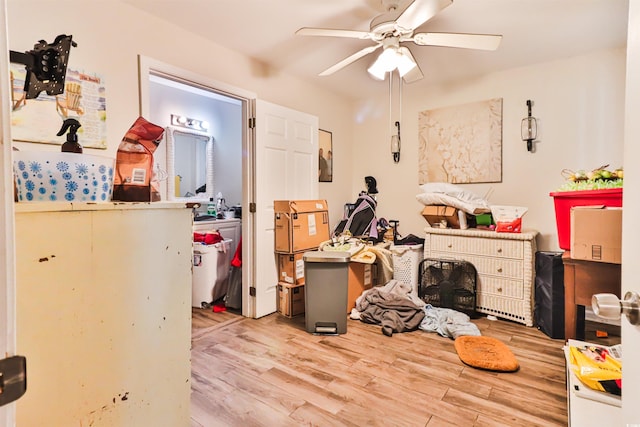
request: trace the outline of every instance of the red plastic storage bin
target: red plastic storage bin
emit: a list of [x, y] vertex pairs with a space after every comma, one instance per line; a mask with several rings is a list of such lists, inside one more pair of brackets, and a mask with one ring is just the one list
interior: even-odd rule
[[570, 250], [571, 227], [570, 226], [570, 211], [573, 206], [583, 206], [602, 205], [610, 207], [622, 207], [622, 188], [610, 189], [577, 191], [557, 192], [551, 192], [550, 194], [554, 199], [557, 228], [559, 244], [560, 248], [564, 250]]

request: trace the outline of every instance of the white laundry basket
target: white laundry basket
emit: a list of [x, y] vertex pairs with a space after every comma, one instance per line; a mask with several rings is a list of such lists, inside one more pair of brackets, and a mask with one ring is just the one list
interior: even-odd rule
[[418, 287], [419, 265], [423, 258], [423, 244], [415, 244], [413, 245], [392, 245], [390, 249], [392, 253], [393, 267], [393, 279], [412, 285], [413, 293], [417, 296], [418, 294]]
[[198, 243], [193, 243], [193, 267], [192, 290], [192, 307], [199, 307], [206, 308], [212, 303], [226, 295], [228, 284], [228, 277], [230, 269], [230, 260], [231, 256], [230, 251], [232, 239], [226, 239], [218, 243], [210, 245]]

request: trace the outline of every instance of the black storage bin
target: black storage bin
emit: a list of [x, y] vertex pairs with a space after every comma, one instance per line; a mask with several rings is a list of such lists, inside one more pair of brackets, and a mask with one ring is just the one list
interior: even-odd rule
[[556, 339], [564, 339], [564, 268], [562, 260], [562, 252], [554, 252], [538, 251], [535, 255], [535, 293], [534, 320], [537, 327], [544, 333], [551, 338]]

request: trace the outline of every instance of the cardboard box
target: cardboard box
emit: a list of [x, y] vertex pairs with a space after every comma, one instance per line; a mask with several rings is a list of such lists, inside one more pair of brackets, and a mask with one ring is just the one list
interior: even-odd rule
[[305, 298], [304, 285], [295, 285], [279, 282], [277, 286], [278, 291], [277, 302], [277, 312], [289, 318], [305, 313]]
[[427, 221], [431, 227], [442, 228], [454, 228], [458, 229], [461, 228], [459, 209], [450, 206], [440, 205], [429, 205], [425, 206], [421, 214]]
[[571, 222], [570, 208], [577, 206], [592, 206], [601, 205], [611, 207], [622, 207], [623, 188], [615, 188], [613, 189], [591, 190], [577, 191], [555, 192], [549, 193], [554, 199], [555, 214], [556, 219], [559, 247], [564, 250], [570, 250], [571, 231], [570, 226]]
[[295, 201], [277, 200], [274, 203], [275, 229], [275, 253], [288, 253], [288, 254], [317, 249], [320, 243], [329, 240], [329, 222], [327, 201], [323, 200], [299, 200]]
[[278, 281], [293, 284], [305, 284], [304, 271], [304, 262], [303, 257], [304, 253], [297, 253], [295, 254], [277, 254], [278, 266]]
[[348, 281], [348, 290], [347, 313], [351, 313], [351, 309], [355, 307], [356, 299], [366, 290], [371, 288], [373, 283], [373, 272], [374, 266], [371, 264], [356, 262], [349, 262]]
[[571, 208], [571, 237], [570, 241], [571, 257], [575, 259], [621, 264], [622, 228], [622, 208], [599, 206], [577, 206]]

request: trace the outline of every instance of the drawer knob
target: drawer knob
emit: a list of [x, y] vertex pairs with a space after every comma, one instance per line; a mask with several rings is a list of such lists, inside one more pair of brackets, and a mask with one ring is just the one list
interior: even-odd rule
[[500, 248], [498, 248], [497, 251], [498, 253], [502, 253], [502, 249]]
[[448, 248], [452, 248], [452, 244], [448, 244], [447, 248], [448, 246]]
[[503, 270], [501, 267], [497, 269], [497, 272], [502, 273], [503, 271]]
[[498, 290], [497, 291], [501, 293], [502, 292], [502, 288], [500, 287], [496, 289]]

